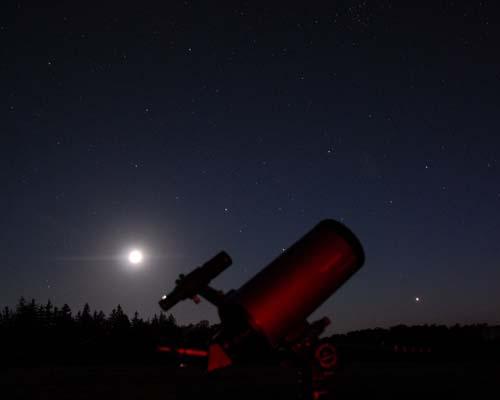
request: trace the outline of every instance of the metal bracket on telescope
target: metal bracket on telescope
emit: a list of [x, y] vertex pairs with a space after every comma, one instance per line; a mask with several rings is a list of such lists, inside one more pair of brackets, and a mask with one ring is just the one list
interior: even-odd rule
[[159, 302], [160, 307], [166, 312], [181, 301], [188, 299], [192, 299], [197, 305], [200, 301], [199, 295], [218, 307], [222, 301], [224, 297], [223, 293], [210, 287], [209, 283], [232, 264], [232, 259], [226, 252], [222, 251], [214, 257], [201, 266], [196, 268], [190, 273], [186, 275], [180, 274], [176, 281], [176, 285], [172, 292], [163, 296]]

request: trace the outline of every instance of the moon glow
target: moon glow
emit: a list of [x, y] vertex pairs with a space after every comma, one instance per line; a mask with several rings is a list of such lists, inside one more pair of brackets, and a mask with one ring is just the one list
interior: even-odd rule
[[131, 250], [128, 256], [128, 259], [130, 263], [135, 265], [138, 264], [142, 263], [144, 257], [142, 251], [137, 249], [133, 249], [135, 250]]

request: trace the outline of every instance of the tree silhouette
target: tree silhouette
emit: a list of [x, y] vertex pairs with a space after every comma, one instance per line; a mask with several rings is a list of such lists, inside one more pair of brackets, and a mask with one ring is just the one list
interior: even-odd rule
[[109, 322], [112, 330], [118, 332], [125, 332], [130, 326], [130, 322], [128, 316], [124, 313], [122, 308], [119, 303], [115, 310], [114, 308], [112, 311], [109, 318]]
[[143, 327], [144, 323], [144, 322], [140, 317], [139, 319], [139, 315], [137, 311], [135, 311], [134, 314], [133, 319], [132, 317], [131, 324], [132, 328], [136, 329], [140, 329]]
[[[50, 300], [44, 305], [37, 304], [35, 300], [28, 301], [22, 296], [13, 310], [5, 306], [0, 313], [0, 364], [11, 365], [26, 365], [32, 363], [82, 363], [159, 362], [155, 349], [159, 344], [200, 348], [205, 348], [218, 327], [206, 321], [179, 327], [174, 316], [161, 312], [144, 321], [136, 311], [130, 321], [120, 305], [116, 306], [108, 316], [102, 311], [92, 310], [87, 302], [74, 316], [69, 305], [65, 304], [60, 308], [53, 305]], [[449, 360], [464, 358], [500, 358], [500, 327], [489, 327], [484, 324], [457, 326], [432, 325], [410, 326], [400, 325], [387, 329], [376, 328], [352, 332], [342, 335], [333, 335], [328, 339], [341, 346], [362, 349], [353, 357], [364, 357], [368, 354], [379, 354], [397, 349], [403, 349], [407, 352], [422, 348], [433, 348], [433, 356]]]

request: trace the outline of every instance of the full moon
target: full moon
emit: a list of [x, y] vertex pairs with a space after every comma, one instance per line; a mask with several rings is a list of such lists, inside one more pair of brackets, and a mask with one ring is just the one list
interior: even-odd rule
[[143, 254], [141, 250], [135, 249], [129, 252], [128, 259], [131, 264], [140, 264], [143, 260]]

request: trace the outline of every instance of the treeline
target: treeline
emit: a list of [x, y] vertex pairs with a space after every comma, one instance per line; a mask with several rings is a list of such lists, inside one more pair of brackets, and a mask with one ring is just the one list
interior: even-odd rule
[[[130, 319], [119, 304], [108, 316], [102, 311], [94, 310], [86, 303], [81, 311], [74, 313], [66, 303], [59, 309], [49, 301], [45, 304], [38, 304], [35, 300], [27, 301], [22, 297], [14, 309], [6, 307], [0, 312], [0, 362], [9, 365], [111, 363], [161, 363], [179, 361], [176, 357], [157, 353], [156, 349], [160, 345], [175, 347], [206, 349], [210, 340], [218, 329], [218, 325], [210, 325], [206, 320], [194, 325], [180, 326], [171, 314], [159, 313], [148, 319], [141, 318], [137, 312]], [[413, 326], [400, 325], [388, 329], [376, 328], [335, 335], [325, 339], [346, 350], [349, 358], [379, 357], [393, 352], [414, 353], [429, 352], [449, 359], [456, 358], [484, 356], [500, 358], [500, 328], [479, 324], [460, 326], [429, 325]]]
[[500, 326], [490, 326], [486, 324], [461, 325], [457, 324], [452, 326], [438, 325], [429, 325], [411, 326], [399, 325], [387, 329], [379, 328], [356, 331], [341, 335], [333, 335], [329, 339], [346, 352], [348, 358], [370, 360], [438, 360], [452, 362], [477, 361], [492, 361], [500, 359]]
[[160, 359], [156, 351], [158, 345], [194, 347], [206, 347], [209, 339], [216, 329], [215, 325], [210, 326], [207, 320], [194, 325], [179, 326], [173, 316], [160, 313], [148, 319], [142, 319], [136, 311], [131, 319], [124, 312], [120, 304], [107, 315], [102, 311], [94, 310], [87, 304], [75, 314], [67, 304], [59, 308], [49, 301], [45, 304], [38, 304], [34, 299], [29, 301], [21, 297], [15, 309], [4, 307], [0, 314], [0, 359], [5, 363], [13, 364], [87, 363], [111, 363], [164, 362], [165, 356]]
[[467, 344], [489, 342], [500, 342], [500, 327], [490, 326], [487, 324], [482, 324], [462, 325], [458, 324], [451, 326], [431, 324], [414, 326], [398, 325], [387, 329], [381, 328], [369, 329], [350, 332], [346, 334], [332, 336], [332, 340], [343, 343], [360, 343], [378, 345], [390, 345], [397, 344], [410, 346], [415, 345], [423, 345], [439, 347], [461, 344]]

